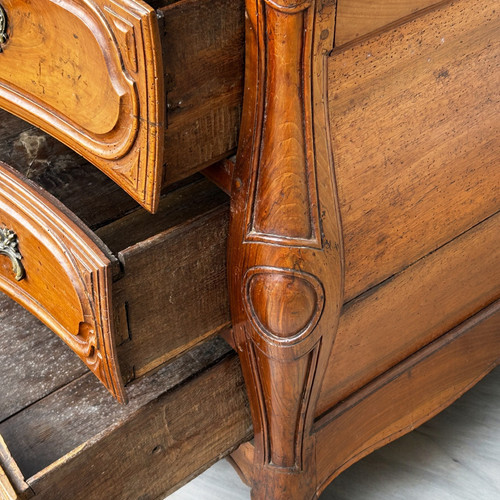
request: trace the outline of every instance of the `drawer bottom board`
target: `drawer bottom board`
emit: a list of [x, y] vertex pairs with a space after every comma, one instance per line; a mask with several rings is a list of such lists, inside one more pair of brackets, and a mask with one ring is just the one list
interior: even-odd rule
[[[207, 342], [152, 374], [130, 384], [130, 403], [126, 406], [119, 405], [62, 342], [29, 313], [5, 297], [0, 297], [10, 318], [16, 318], [16, 329], [7, 320], [0, 322], [0, 338], [8, 338], [13, 345], [23, 341], [23, 331], [39, 339], [32, 350], [24, 350], [20, 365], [28, 367], [42, 357], [50, 355], [49, 348], [54, 349], [53, 341], [58, 341], [60, 356], [69, 351], [68, 369], [54, 377], [58, 384], [48, 385], [41, 379], [28, 399], [24, 396], [32, 381], [28, 376], [20, 378], [22, 370], [12, 371], [2, 359], [4, 353], [0, 350], [0, 381], [15, 388], [4, 411], [0, 419], [0, 434], [7, 445], [0, 444], [0, 500], [32, 498], [48, 499], [62, 498], [99, 500], [109, 498], [136, 500], [140, 498], [161, 498], [180, 486], [251, 437], [251, 420], [242, 377], [237, 357], [222, 340], [217, 338]], [[22, 400], [15, 402], [16, 392]]]

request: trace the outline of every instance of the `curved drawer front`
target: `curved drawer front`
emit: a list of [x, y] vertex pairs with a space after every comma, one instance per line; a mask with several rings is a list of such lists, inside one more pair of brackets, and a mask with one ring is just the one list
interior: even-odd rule
[[[39, 188], [25, 182], [11, 169], [0, 162], [0, 290], [8, 294], [40, 319], [67, 343], [118, 400], [124, 401], [124, 393], [115, 352], [111, 321], [111, 260], [85, 232], [56, 206], [57, 202]], [[40, 360], [41, 365], [45, 362], [57, 362], [57, 360]]]
[[1, 13], [0, 34], [0, 106], [47, 131], [74, 149], [102, 170], [151, 212], [156, 209], [160, 187], [163, 137], [163, 92], [159, 33], [154, 10], [141, 1], [121, 0], [0, 0]]

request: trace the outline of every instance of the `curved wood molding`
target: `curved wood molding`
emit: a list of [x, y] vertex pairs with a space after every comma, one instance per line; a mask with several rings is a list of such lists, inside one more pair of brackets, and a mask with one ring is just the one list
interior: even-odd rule
[[148, 210], [154, 211], [158, 203], [161, 176], [164, 129], [164, 101], [161, 53], [158, 28], [154, 10], [143, 2], [122, 0], [41, 0], [37, 2], [25, 2], [18, 0], [0, 0], [8, 19], [8, 38], [0, 53], [0, 106], [43, 129], [72, 148], [102, 170]]
[[254, 466], [256, 474], [252, 494], [255, 499], [289, 499], [291, 490], [295, 498], [309, 498], [313, 496], [314, 440], [311, 434], [315, 406], [322, 378], [334, 338], [343, 301], [343, 257], [338, 208], [328, 135], [324, 57], [332, 47], [335, 12], [334, 2], [307, 0], [247, 0], [247, 46], [244, 108], [238, 155], [233, 177], [229, 251], [229, 282], [235, 341], [239, 351], [251, 403], [255, 436]]
[[[110, 259], [86, 233], [55, 206], [56, 201], [42, 190], [23, 181], [16, 172], [0, 162], [0, 227], [9, 229], [17, 236], [18, 250], [25, 273], [24, 279], [17, 281], [12, 271], [9, 260], [5, 257], [0, 256], [0, 291], [5, 292], [45, 323], [75, 352], [115, 397], [123, 403], [126, 399], [115, 350], [114, 339], [112, 332], [111, 281]], [[46, 361], [40, 360], [41, 365]]]
[[500, 301], [497, 300], [444, 335], [373, 381], [352, 397], [346, 400], [316, 422], [315, 429], [319, 445], [316, 457], [317, 466], [318, 496], [329, 483], [344, 470], [373, 451], [413, 430], [446, 408], [500, 364]]

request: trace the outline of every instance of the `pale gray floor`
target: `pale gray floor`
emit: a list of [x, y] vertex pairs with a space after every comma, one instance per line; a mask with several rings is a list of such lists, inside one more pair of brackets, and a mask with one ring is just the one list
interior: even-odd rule
[[[446, 410], [413, 432], [373, 453], [347, 470], [332, 483], [321, 496], [322, 500], [500, 500], [500, 368], [497, 368], [466, 394]], [[250, 500], [249, 489], [243, 485], [227, 461], [221, 461], [190, 483], [170, 496], [168, 500]]]

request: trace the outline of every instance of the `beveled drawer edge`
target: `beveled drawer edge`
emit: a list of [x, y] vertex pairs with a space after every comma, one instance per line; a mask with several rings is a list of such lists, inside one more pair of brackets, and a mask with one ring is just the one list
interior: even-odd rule
[[0, 161], [0, 207], [4, 204], [11, 210], [28, 218], [36, 231], [46, 242], [73, 284], [83, 315], [79, 334], [75, 335], [70, 332], [34, 297], [21, 288], [18, 282], [0, 275], [0, 289], [33, 313], [58, 335], [81, 359], [118, 401], [127, 402], [117, 358], [113, 333], [111, 293], [111, 259], [74, 221], [53, 206], [49, 196], [45, 197], [42, 189], [36, 189], [22, 179], [20, 175]]

